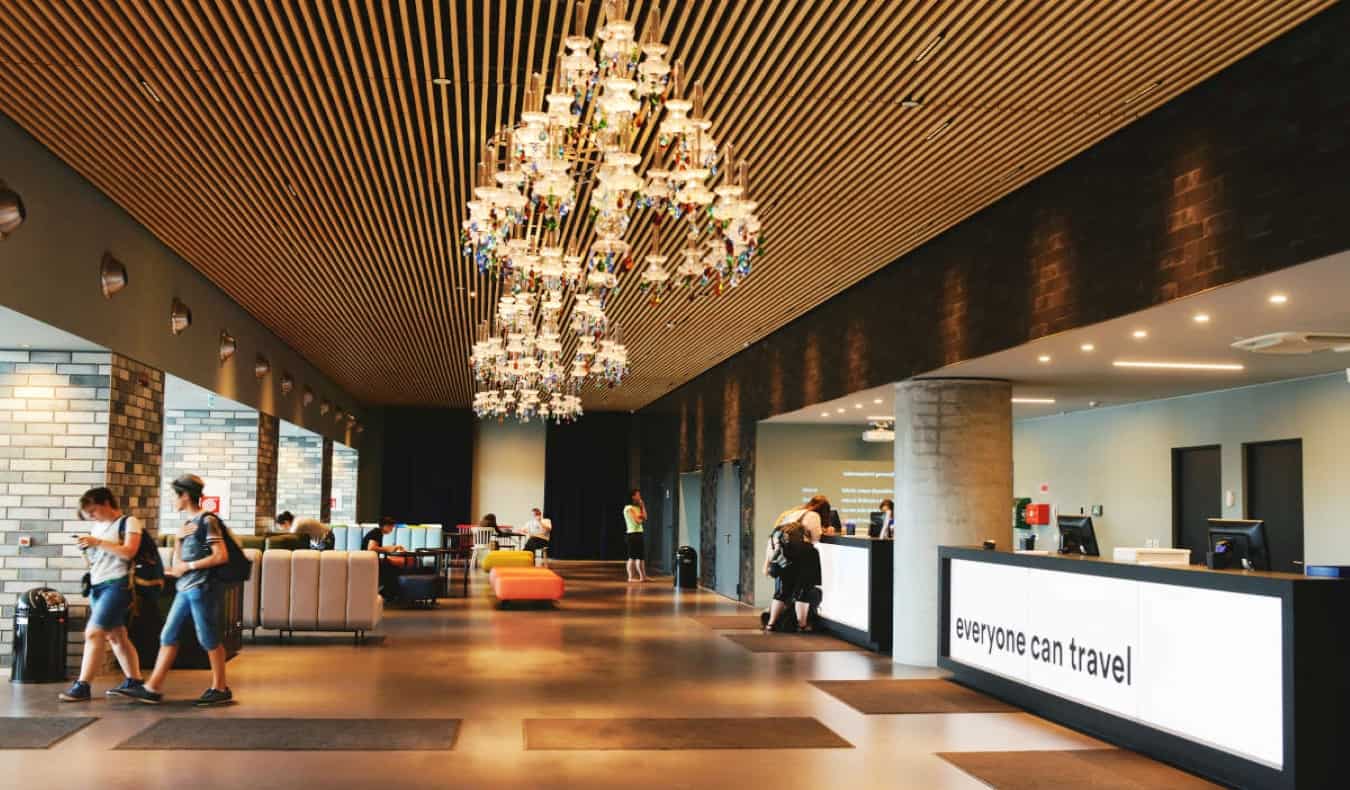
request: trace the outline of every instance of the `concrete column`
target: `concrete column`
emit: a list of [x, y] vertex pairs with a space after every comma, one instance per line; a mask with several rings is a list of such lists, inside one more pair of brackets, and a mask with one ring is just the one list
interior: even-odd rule
[[895, 662], [919, 666], [935, 666], [937, 657], [939, 605], [936, 549], [942, 545], [977, 545], [986, 539], [996, 540], [1001, 551], [1011, 548], [1012, 448], [1011, 383], [984, 379], [916, 379], [895, 385], [895, 492], [896, 520], [893, 654]]

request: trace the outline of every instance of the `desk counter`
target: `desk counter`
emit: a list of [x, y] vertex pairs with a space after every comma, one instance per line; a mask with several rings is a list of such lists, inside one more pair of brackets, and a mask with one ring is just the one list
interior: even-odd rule
[[818, 610], [825, 628], [848, 641], [875, 652], [889, 654], [891, 649], [893, 586], [893, 541], [870, 538], [866, 536], [824, 535], [817, 545], [821, 560], [822, 580], [822, 600]]

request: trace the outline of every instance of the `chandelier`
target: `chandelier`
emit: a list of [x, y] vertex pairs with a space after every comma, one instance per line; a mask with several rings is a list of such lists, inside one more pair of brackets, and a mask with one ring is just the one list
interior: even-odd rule
[[[748, 197], [748, 165], [733, 164], [731, 145], [718, 145], [705, 112], [702, 84], [695, 82], [686, 95], [682, 65], [665, 60], [669, 49], [661, 40], [661, 8], [654, 3], [640, 37], [623, 0], [605, 1], [593, 36], [583, 35], [588, 21], [588, 2], [578, 1], [574, 33], [565, 38], [550, 83], [541, 72], [531, 75], [519, 122], [486, 141], [461, 227], [461, 248], [482, 274], [497, 278], [516, 301], [523, 298], [536, 334], [513, 322], [520, 316], [522, 302], [498, 306], [499, 326], [506, 336], [481, 331], [472, 363], [482, 390], [475, 399], [489, 414], [520, 413], [520, 398], [507, 400], [498, 364], [486, 360], [506, 354], [507, 366], [523, 373], [530, 387], [537, 372], [525, 360], [544, 366], [537, 344], [563, 324], [564, 305], [571, 305], [570, 325], [577, 335], [572, 370], [587, 369], [583, 376], [568, 371], [568, 387], [588, 381], [616, 387], [627, 370], [627, 352], [618, 338], [609, 334], [604, 311], [608, 298], [620, 288], [620, 275], [635, 268], [633, 247], [625, 238], [638, 213], [646, 212], [652, 228], [652, 245], [637, 285], [651, 305], [684, 288], [692, 298], [701, 293], [720, 294], [749, 276], [760, 247], [757, 203]], [[662, 238], [668, 221], [685, 237], [672, 272]], [[639, 173], [646, 151], [660, 165]], [[574, 395], [551, 388], [542, 377], [550, 405], [553, 394]], [[541, 396], [534, 413], [542, 413], [546, 401]]]

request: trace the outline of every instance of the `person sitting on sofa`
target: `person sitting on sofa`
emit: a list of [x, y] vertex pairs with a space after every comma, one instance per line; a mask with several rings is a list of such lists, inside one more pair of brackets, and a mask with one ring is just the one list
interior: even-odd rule
[[[405, 547], [398, 545], [384, 546], [383, 541], [385, 536], [390, 534], [394, 531], [396, 523], [392, 517], [386, 516], [381, 518], [378, 526], [370, 530], [363, 536], [362, 543], [365, 550], [375, 552], [380, 555], [382, 560], [386, 560], [383, 555], [391, 553], [406, 551]], [[397, 585], [398, 568], [388, 561], [381, 561], [379, 569], [381, 595], [388, 597], [393, 595]]]
[[294, 534], [302, 536], [307, 540], [310, 548], [321, 550], [332, 549], [334, 545], [334, 540], [331, 530], [321, 522], [312, 518], [303, 518], [295, 521], [293, 526], [289, 531]]
[[291, 532], [294, 521], [294, 515], [289, 511], [284, 511], [277, 515], [275, 520], [276, 524], [275, 532]]

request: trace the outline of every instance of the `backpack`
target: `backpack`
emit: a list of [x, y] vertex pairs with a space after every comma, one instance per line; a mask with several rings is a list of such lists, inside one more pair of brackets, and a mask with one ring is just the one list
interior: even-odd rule
[[[244, 582], [251, 577], [252, 561], [247, 558], [223, 520], [214, 516], [227, 551], [227, 562], [211, 568], [211, 578], [224, 583]], [[204, 543], [208, 536], [202, 532], [209, 528], [206, 519], [208, 513], [197, 518], [198, 539]]]
[[776, 578], [791, 566], [791, 561], [786, 550], [787, 546], [805, 544], [806, 532], [802, 519], [808, 511], [795, 509], [781, 514], [777, 521], [781, 522], [794, 513], [799, 513], [796, 519], [787, 523], [778, 523], [771, 535], [771, 539], [774, 549], [768, 563], [769, 576]]
[[[142, 586], [162, 586], [164, 579], [164, 568], [153, 537], [143, 530], [136, 554], [131, 559], [132, 569], [132, 583]], [[123, 516], [118, 525], [118, 532], [119, 542], [125, 539], [127, 517]]]

